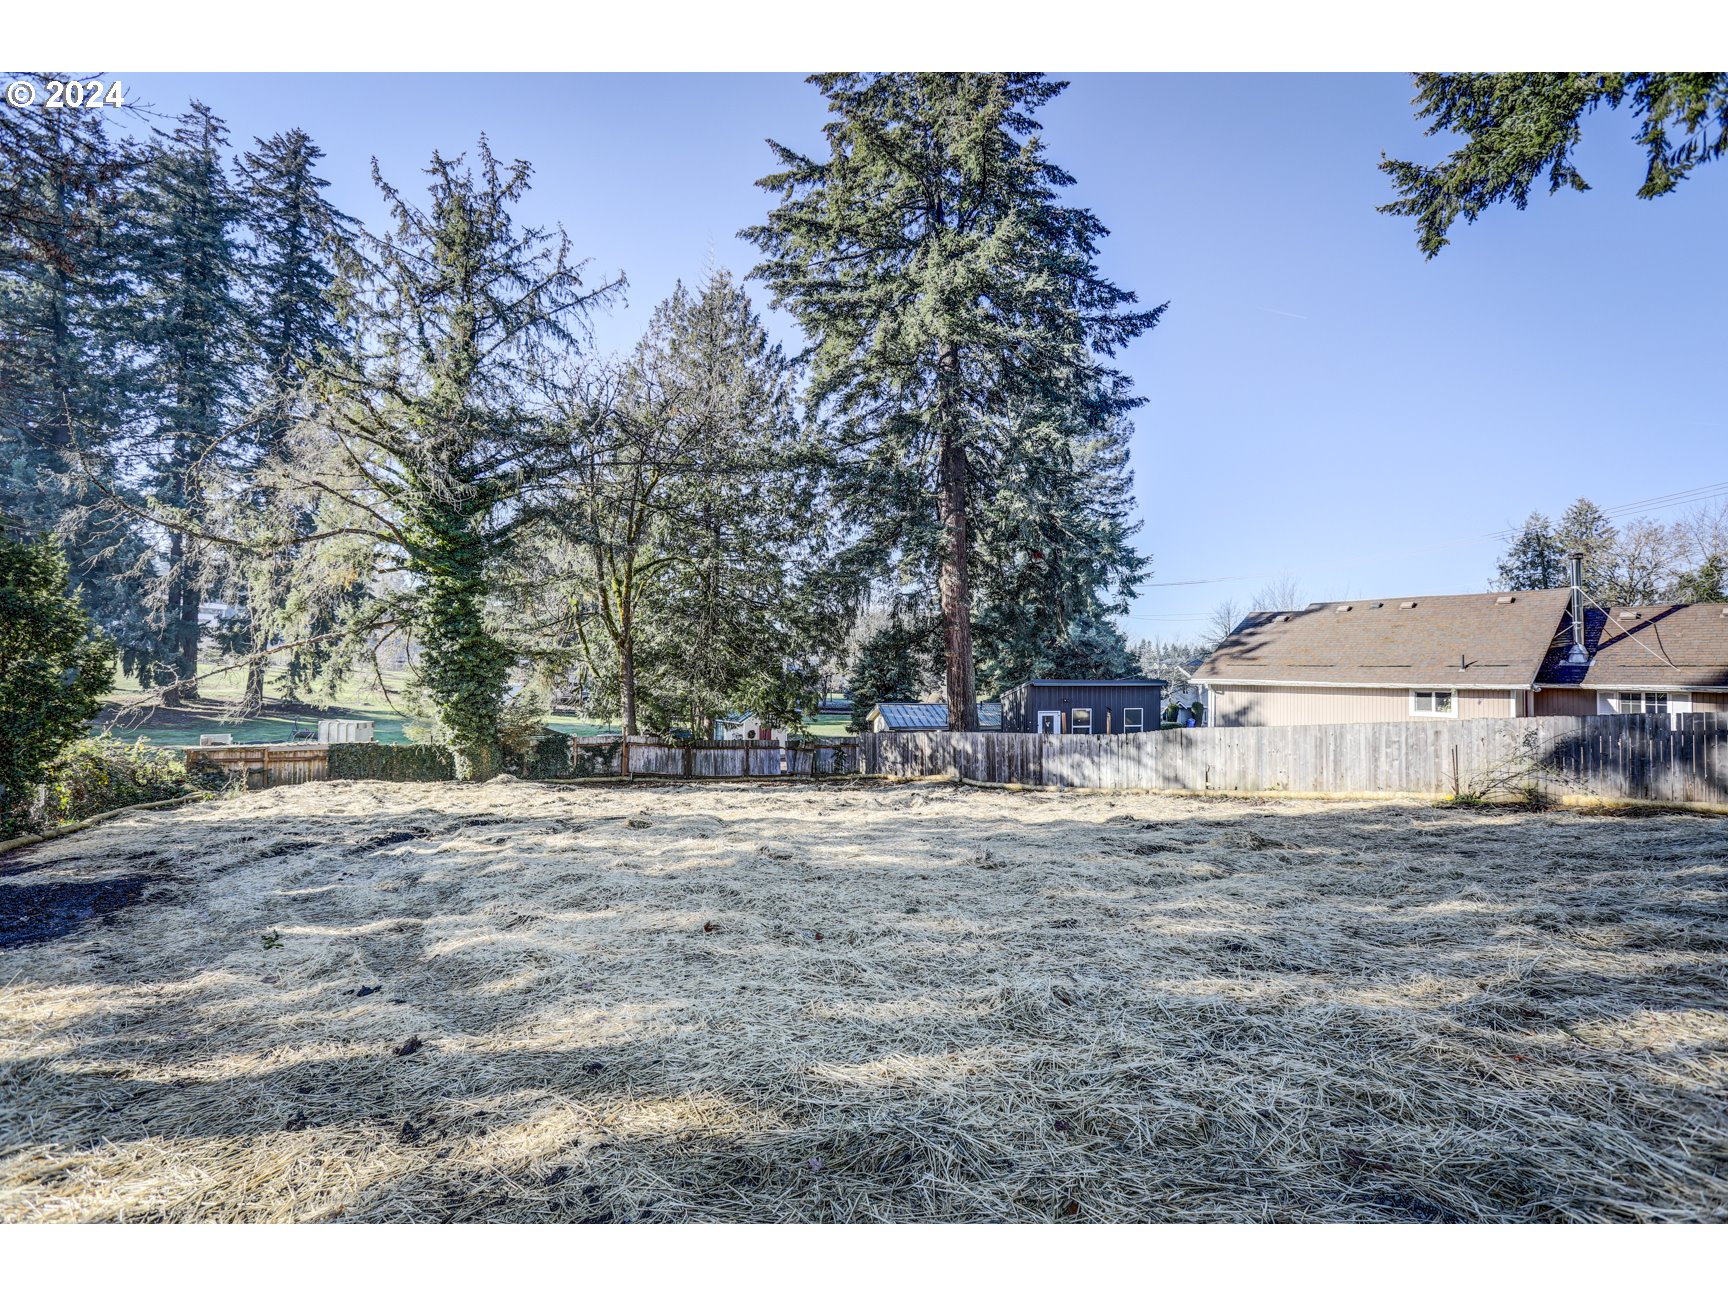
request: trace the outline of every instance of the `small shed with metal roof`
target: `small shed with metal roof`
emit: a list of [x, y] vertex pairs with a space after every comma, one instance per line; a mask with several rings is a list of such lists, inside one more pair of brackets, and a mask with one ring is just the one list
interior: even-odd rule
[[[948, 712], [945, 704], [901, 701], [882, 701], [873, 706], [865, 720], [871, 732], [916, 732], [945, 731], [948, 727]], [[979, 730], [992, 731], [1002, 729], [1003, 703], [994, 701], [978, 702]]]

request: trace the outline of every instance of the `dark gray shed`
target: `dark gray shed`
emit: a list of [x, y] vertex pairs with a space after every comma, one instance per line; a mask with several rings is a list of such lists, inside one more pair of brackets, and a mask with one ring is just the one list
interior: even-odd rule
[[1002, 696], [1002, 728], [1004, 732], [1092, 733], [1096, 734], [1153, 731], [1159, 728], [1162, 709], [1162, 694], [1168, 683], [1164, 680], [1135, 678], [1104, 680], [1035, 679], [1006, 690]]

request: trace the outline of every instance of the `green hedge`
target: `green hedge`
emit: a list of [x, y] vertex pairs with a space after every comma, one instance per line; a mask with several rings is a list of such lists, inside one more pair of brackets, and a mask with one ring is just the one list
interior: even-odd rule
[[[433, 744], [348, 743], [329, 746], [329, 778], [334, 779], [366, 779], [388, 781], [441, 781], [454, 779], [454, 763], [449, 749]], [[516, 777], [539, 779], [570, 777], [574, 772], [571, 760], [571, 745], [567, 735], [548, 729], [534, 739], [526, 753], [506, 758], [505, 768]]]
[[441, 781], [454, 779], [454, 763], [449, 749], [431, 744], [336, 743], [329, 746], [329, 778], [334, 779], [366, 779], [388, 781]]
[[568, 744], [567, 751], [574, 751], [574, 757], [569, 763], [571, 777], [590, 777], [614, 773], [622, 741], [621, 737], [614, 741], [603, 745], [585, 743], [578, 747], [574, 744]]
[[572, 776], [571, 745], [568, 735], [547, 728], [534, 739], [528, 751], [522, 755], [506, 759], [506, 768], [516, 776], [531, 779], [563, 778]]

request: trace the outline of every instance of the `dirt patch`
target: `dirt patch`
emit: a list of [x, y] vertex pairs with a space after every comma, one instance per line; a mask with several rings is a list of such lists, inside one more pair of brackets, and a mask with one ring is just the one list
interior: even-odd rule
[[27, 850], [0, 882], [0, 913], [36, 915], [28, 948], [0, 948], [0, 1218], [8, 1220], [1728, 1220], [1728, 860], [1720, 820], [1493, 814], [1404, 803], [1278, 803], [857, 786], [547, 788], [523, 782], [477, 786], [339, 783], [283, 788], [115, 822]]
[[113, 912], [137, 901], [151, 880], [139, 874], [91, 882], [27, 883], [0, 888], [0, 948], [38, 943], [67, 936], [94, 919], [110, 920]]
[[89, 858], [39, 851], [20, 851], [0, 858], [0, 948], [37, 945], [74, 935], [88, 925], [113, 926], [118, 912], [139, 902], [162, 902], [172, 898], [171, 875], [153, 850], [108, 851]]

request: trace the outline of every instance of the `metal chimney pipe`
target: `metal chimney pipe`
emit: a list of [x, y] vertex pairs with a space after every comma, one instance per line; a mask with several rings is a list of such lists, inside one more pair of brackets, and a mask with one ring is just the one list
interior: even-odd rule
[[1582, 551], [1574, 550], [1567, 554], [1570, 575], [1571, 593], [1570, 609], [1572, 642], [1567, 654], [1566, 663], [1576, 665], [1587, 664], [1589, 659], [1585, 645], [1584, 626], [1584, 598], [1582, 588], [1582, 572], [1584, 556]]

